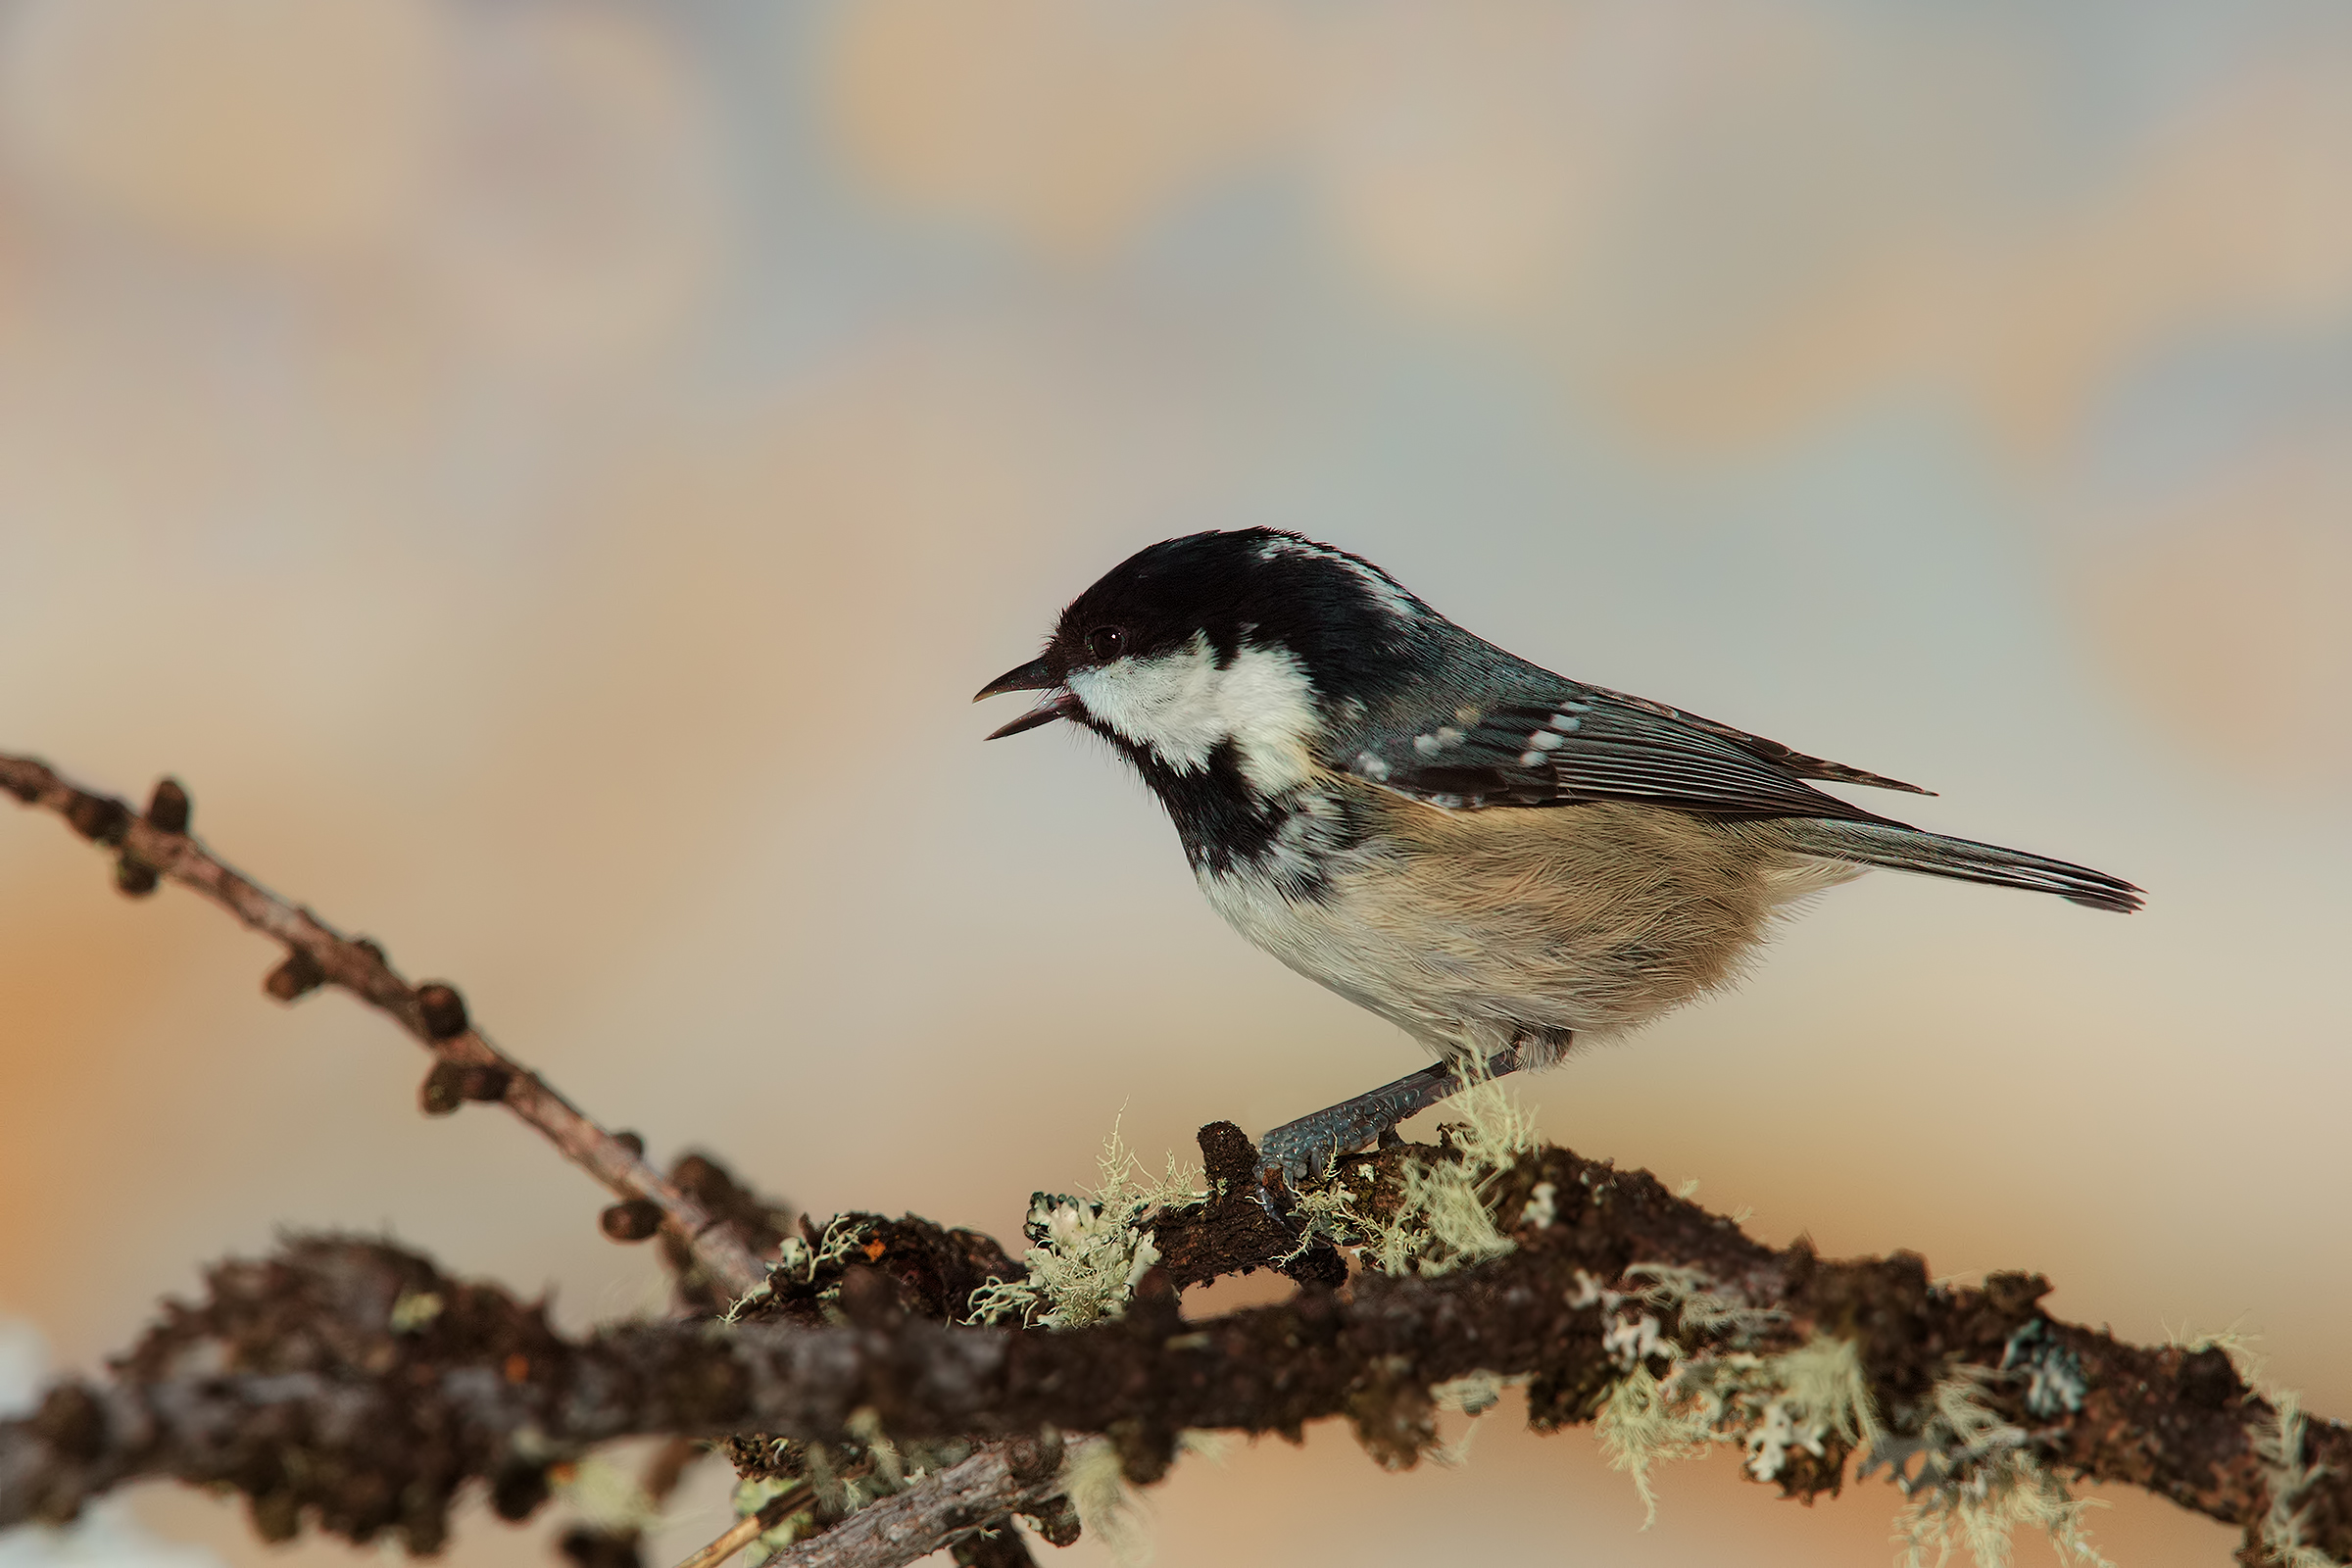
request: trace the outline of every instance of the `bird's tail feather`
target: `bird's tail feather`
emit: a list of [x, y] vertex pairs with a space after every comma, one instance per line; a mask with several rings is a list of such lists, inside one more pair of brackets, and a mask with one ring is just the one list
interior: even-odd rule
[[1803, 819], [1789, 823], [1796, 831], [1796, 847], [1804, 853], [1855, 863], [2050, 893], [2086, 906], [2126, 912], [2139, 908], [2144, 901], [2140, 890], [2121, 879], [2081, 866], [2018, 851], [1932, 833], [1896, 823]]

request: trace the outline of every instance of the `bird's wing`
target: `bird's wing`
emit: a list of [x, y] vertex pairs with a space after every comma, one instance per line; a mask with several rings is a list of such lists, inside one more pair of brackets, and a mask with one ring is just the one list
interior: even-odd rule
[[1563, 680], [1516, 693], [1480, 710], [1452, 710], [1446, 718], [1378, 727], [1336, 764], [1399, 793], [1457, 809], [1630, 801], [1720, 815], [1817, 817], [1864, 821], [1885, 819], [1811, 787], [1804, 780], [1821, 779], [1927, 794], [1917, 787], [1799, 753], [1770, 741], [1645, 700]]

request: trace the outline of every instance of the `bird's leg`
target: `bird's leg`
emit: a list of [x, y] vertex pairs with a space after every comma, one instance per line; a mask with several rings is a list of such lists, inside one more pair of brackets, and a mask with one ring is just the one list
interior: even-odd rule
[[[1451, 1062], [1441, 1061], [1381, 1087], [1270, 1130], [1259, 1143], [1261, 1167], [1280, 1168], [1287, 1182], [1294, 1185], [1322, 1174], [1337, 1155], [1370, 1145], [1403, 1121], [1465, 1088], [1472, 1081]], [[1488, 1057], [1484, 1069], [1487, 1078], [1497, 1078], [1520, 1067], [1520, 1052], [1515, 1045]]]

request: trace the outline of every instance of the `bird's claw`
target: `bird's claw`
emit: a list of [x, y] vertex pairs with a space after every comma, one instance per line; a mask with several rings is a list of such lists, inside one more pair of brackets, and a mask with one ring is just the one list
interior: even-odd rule
[[1306, 1184], [1326, 1175], [1343, 1147], [1332, 1129], [1318, 1117], [1311, 1117], [1269, 1130], [1260, 1145], [1260, 1177], [1256, 1195], [1258, 1202], [1275, 1221], [1296, 1234], [1302, 1228], [1297, 1216], [1297, 1193]]
[[1287, 1232], [1297, 1236], [1302, 1227], [1294, 1219], [1294, 1207], [1284, 1171], [1278, 1164], [1262, 1168], [1253, 1197], [1268, 1218]]

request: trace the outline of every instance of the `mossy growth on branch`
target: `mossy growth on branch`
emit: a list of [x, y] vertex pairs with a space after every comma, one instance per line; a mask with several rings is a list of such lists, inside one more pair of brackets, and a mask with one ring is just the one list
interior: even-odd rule
[[2257, 1416], [2248, 1432], [2249, 1446], [2269, 1471], [2269, 1507], [2250, 1533], [2260, 1549], [2259, 1560], [2282, 1568], [2343, 1568], [2339, 1561], [2308, 1542], [2309, 1493], [2328, 1471], [2310, 1456], [2300, 1392], [2271, 1387], [2263, 1377], [2268, 1359], [2255, 1348], [2260, 1336], [2242, 1331], [2235, 1322], [2218, 1333], [2192, 1334], [2185, 1328], [2167, 1335], [2168, 1342], [2191, 1351], [2221, 1350], [2246, 1386], [2270, 1405], [2268, 1417]]
[[2013, 1535], [2020, 1527], [2043, 1532], [2060, 1559], [2092, 1568], [2111, 1568], [2089, 1543], [2086, 1517], [2097, 1502], [2075, 1498], [2062, 1481], [2032, 1455], [2030, 1435], [1993, 1412], [1984, 1401], [1985, 1391], [2002, 1373], [1980, 1366], [1955, 1366], [1933, 1390], [1927, 1417], [1916, 1434], [1881, 1439], [1857, 1472], [1866, 1476], [1883, 1461], [1909, 1501], [1895, 1522], [1908, 1568], [1947, 1563], [1956, 1545], [1964, 1547], [1983, 1568], [2001, 1568], [2010, 1561]]
[[1137, 1283], [1160, 1257], [1146, 1221], [1161, 1207], [1196, 1202], [1207, 1196], [1200, 1176], [1171, 1154], [1160, 1176], [1152, 1177], [1123, 1142], [1115, 1122], [1099, 1158], [1100, 1185], [1088, 1196], [1036, 1193], [1023, 1229], [1032, 1246], [1024, 1252], [1025, 1276], [1019, 1280], [992, 1281], [971, 1296], [970, 1314], [973, 1322], [999, 1322], [1017, 1317], [1024, 1325], [1072, 1328], [1122, 1314]]
[[1388, 1274], [1431, 1278], [1512, 1251], [1516, 1245], [1497, 1222], [1493, 1206], [1497, 1183], [1537, 1145], [1532, 1112], [1522, 1107], [1503, 1084], [1482, 1078], [1455, 1096], [1446, 1107], [1458, 1118], [1441, 1125], [1442, 1152], [1435, 1157], [1407, 1159], [1398, 1170], [1401, 1189], [1393, 1202], [1376, 1203], [1357, 1185], [1373, 1175], [1365, 1166], [1334, 1171], [1332, 1181], [1298, 1196], [1302, 1250], [1319, 1239], [1359, 1250], [1364, 1265]]
[[1580, 1273], [1579, 1301], [1596, 1306], [1607, 1326], [1601, 1342], [1621, 1370], [1596, 1400], [1595, 1430], [1608, 1462], [1631, 1476], [1645, 1508], [1645, 1523], [1655, 1521], [1656, 1499], [1649, 1472], [1659, 1462], [1698, 1456], [1716, 1446], [1739, 1446], [1753, 1479], [1789, 1486], [1823, 1468], [1838, 1470], [1848, 1452], [1876, 1442], [1882, 1432], [1859, 1358], [1849, 1342], [1824, 1336], [1769, 1355], [1749, 1348], [1781, 1320], [1780, 1313], [1746, 1307], [1716, 1293], [1696, 1270], [1637, 1264], [1626, 1272], [1633, 1289], [1621, 1292]]

